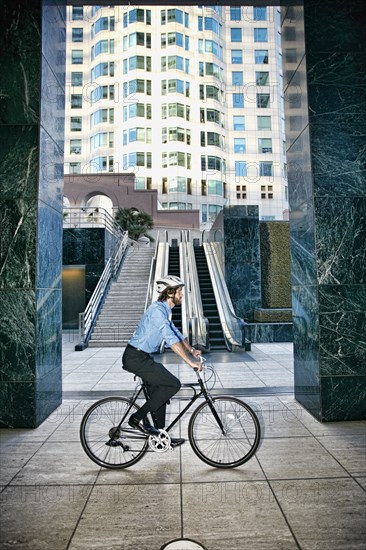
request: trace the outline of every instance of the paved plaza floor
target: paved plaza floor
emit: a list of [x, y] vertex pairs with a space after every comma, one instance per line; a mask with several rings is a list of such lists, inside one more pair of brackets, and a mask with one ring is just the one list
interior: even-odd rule
[[[74, 352], [75, 334], [64, 333], [63, 354], [63, 403], [38, 429], [0, 430], [1, 446], [1, 529], [0, 548], [59, 550], [95, 549], [102, 550], [159, 550], [170, 541], [181, 539], [195, 541], [207, 550], [337, 550], [366, 549], [366, 422], [319, 423], [294, 399], [292, 343], [252, 344], [252, 352], [243, 353], [216, 352], [209, 356], [218, 374], [215, 391], [238, 396], [252, 406], [259, 415], [263, 433], [261, 444], [255, 456], [241, 467], [227, 470], [211, 468], [196, 457], [188, 443], [164, 454], [147, 453], [141, 461], [127, 470], [109, 470], [98, 467], [85, 454], [79, 441], [79, 428], [83, 412], [97, 399], [110, 395], [127, 395], [135, 386], [133, 376], [121, 370], [122, 348], [89, 348], [81, 352]], [[184, 382], [195, 381], [195, 373], [171, 352], [160, 356], [165, 365]], [[187, 439], [187, 419], [183, 418], [176, 432]], [[176, 398], [170, 405], [170, 411], [177, 411], [185, 401]], [[191, 548], [187, 540], [174, 547], [185, 550]]]

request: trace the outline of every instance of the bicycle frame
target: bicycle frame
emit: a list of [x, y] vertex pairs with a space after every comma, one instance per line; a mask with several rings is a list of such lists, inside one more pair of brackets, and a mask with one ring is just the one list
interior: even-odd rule
[[[175, 418], [165, 430], [169, 432], [173, 427], [200, 397], [204, 397], [211, 411], [221, 430], [223, 435], [226, 433], [220, 418], [213, 404], [211, 397], [204, 384], [200, 376], [197, 371], [198, 383], [190, 383], [182, 384], [182, 388], [188, 387], [193, 390], [193, 394], [188, 404]], [[130, 406], [122, 418], [116, 429], [120, 429], [125, 432], [131, 432], [135, 433], [136, 430], [121, 428], [122, 424], [140, 395], [142, 391], [146, 400], [149, 398], [147, 388], [144, 383], [141, 383], [140, 387], [137, 387], [130, 401]], [[146, 438], [146, 436], [141, 434], [137, 438]], [[200, 392], [196, 391], [196, 386], [200, 386]], [[154, 412], [152, 413], [153, 419], [155, 424]]]

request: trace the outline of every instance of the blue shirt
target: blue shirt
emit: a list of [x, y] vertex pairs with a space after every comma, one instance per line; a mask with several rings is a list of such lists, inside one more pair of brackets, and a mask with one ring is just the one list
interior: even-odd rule
[[170, 319], [172, 310], [166, 302], [154, 301], [146, 311], [132, 337], [128, 343], [132, 346], [148, 353], [153, 353], [159, 351], [163, 339], [169, 347], [174, 344], [184, 340], [184, 337], [181, 333], [174, 325]]

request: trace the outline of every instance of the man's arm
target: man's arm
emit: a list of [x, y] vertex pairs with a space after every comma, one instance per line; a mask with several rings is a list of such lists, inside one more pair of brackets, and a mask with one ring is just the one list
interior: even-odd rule
[[[186, 340], [183, 340], [185, 341], [175, 343], [170, 346], [172, 350], [186, 362], [189, 366], [193, 368], [197, 368], [200, 372], [202, 370], [202, 366], [200, 362], [196, 362], [192, 361], [186, 351], [186, 346], [185, 344]], [[189, 350], [192, 349], [191, 346], [188, 345]]]
[[192, 354], [197, 360], [202, 354], [203, 353], [199, 350], [196, 350], [195, 348], [191, 346], [187, 340], [188, 339], [185, 339], [181, 342], [191, 355]]

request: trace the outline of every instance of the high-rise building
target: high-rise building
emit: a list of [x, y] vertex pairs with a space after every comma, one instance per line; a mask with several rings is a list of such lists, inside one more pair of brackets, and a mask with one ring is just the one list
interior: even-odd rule
[[135, 172], [137, 189], [157, 189], [161, 208], [178, 209], [200, 209], [202, 227], [209, 227], [224, 204], [259, 205], [261, 219], [286, 220], [288, 212], [279, 9], [275, 7], [147, 6], [140, 8], [127, 6], [91, 7], [68, 7], [67, 48], [67, 85], [65, 173]]

